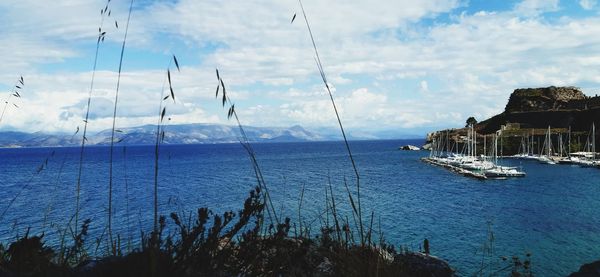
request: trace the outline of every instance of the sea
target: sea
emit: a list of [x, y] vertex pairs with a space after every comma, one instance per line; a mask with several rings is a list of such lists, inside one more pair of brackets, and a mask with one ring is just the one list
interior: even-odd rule
[[[501, 159], [501, 164], [519, 166], [527, 173], [527, 177], [502, 180], [478, 180], [458, 175], [445, 169], [424, 163], [419, 158], [429, 155], [427, 151], [399, 151], [399, 147], [406, 144], [421, 145], [423, 140], [376, 140], [372, 141], [349, 141], [360, 177], [361, 207], [364, 225], [371, 226], [377, 238], [381, 237], [398, 249], [420, 251], [424, 238], [429, 241], [431, 254], [448, 261], [460, 276], [471, 276], [509, 266], [513, 258], [530, 259], [533, 273], [538, 276], [564, 276], [579, 269], [582, 264], [600, 259], [600, 169], [566, 165], [548, 165], [529, 160]], [[27, 233], [31, 235], [44, 233], [48, 245], [57, 244], [66, 226], [73, 225], [81, 148], [75, 147], [57, 148], [0, 148], [0, 242], [7, 243]], [[346, 184], [356, 198], [356, 179], [343, 142], [262, 143], [252, 144], [276, 211], [283, 217], [289, 217], [292, 223], [310, 227], [314, 237], [324, 222], [333, 220], [325, 211], [329, 185], [331, 185], [339, 214], [352, 218]], [[248, 194], [257, 184], [249, 157], [242, 146], [236, 143], [201, 145], [162, 145], [159, 152], [158, 193], [160, 214], [167, 216], [173, 212], [192, 216], [199, 207], [207, 207], [216, 213], [240, 210]], [[142, 232], [151, 232], [153, 217], [154, 164], [155, 158], [154, 146], [136, 146], [119, 143], [113, 150], [113, 232], [123, 240], [138, 242]], [[102, 146], [85, 147], [81, 168], [79, 225], [83, 219], [91, 219], [87, 248], [106, 237], [110, 148]]]

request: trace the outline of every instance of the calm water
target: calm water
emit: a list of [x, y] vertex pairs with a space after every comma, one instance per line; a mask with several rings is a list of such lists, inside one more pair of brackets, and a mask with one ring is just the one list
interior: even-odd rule
[[[523, 256], [530, 251], [535, 273], [539, 276], [562, 276], [578, 269], [581, 264], [600, 259], [600, 170], [559, 165], [551, 166], [529, 161], [506, 161], [507, 164], [521, 165], [529, 176], [522, 179], [480, 181], [463, 177], [418, 161], [427, 152], [408, 152], [395, 150], [401, 145], [418, 141], [363, 141], [351, 143], [362, 178], [363, 214], [370, 215], [374, 210], [376, 226], [380, 217], [382, 230], [388, 242], [418, 250], [424, 238], [429, 238], [433, 254], [447, 260], [463, 275], [470, 275], [477, 270], [481, 259], [481, 247], [486, 240], [488, 223], [492, 224], [497, 256]], [[15, 195], [19, 195], [0, 222], [0, 241], [7, 241], [31, 227], [33, 232], [45, 231], [50, 240], [57, 236], [56, 230], [67, 224], [74, 211], [78, 148], [36, 148], [32, 149], [0, 149], [0, 213], [4, 210]], [[241, 146], [237, 144], [163, 146], [160, 162], [160, 211], [165, 215], [174, 211], [192, 211], [201, 206], [207, 206], [216, 211], [238, 209], [254, 184], [250, 163]], [[256, 144], [255, 148], [275, 204], [296, 223], [298, 202], [301, 186], [305, 186], [303, 221], [313, 221], [313, 231], [319, 228], [318, 212], [324, 210], [325, 186], [330, 178], [339, 209], [349, 211], [343, 183], [344, 177], [353, 185], [353, 174], [342, 144], [338, 142], [303, 143]], [[115, 231], [123, 236], [139, 237], [140, 230], [148, 231], [152, 220], [153, 146], [120, 146], [116, 151], [114, 167], [114, 204], [116, 211]], [[104, 231], [108, 193], [108, 147], [90, 147], [86, 149], [82, 187], [82, 218], [92, 218], [91, 237], [99, 237]], [[48, 157], [47, 168], [36, 174], [36, 169]]]

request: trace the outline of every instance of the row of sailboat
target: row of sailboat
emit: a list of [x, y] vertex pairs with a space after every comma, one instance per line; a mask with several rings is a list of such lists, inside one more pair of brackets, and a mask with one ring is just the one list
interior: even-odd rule
[[458, 142], [451, 147], [457, 149], [451, 149], [449, 135], [447, 132], [445, 139], [441, 136], [434, 137], [429, 157], [423, 158], [423, 161], [436, 165], [444, 167], [467, 176], [483, 179], [492, 178], [523, 177], [527, 174], [516, 167], [508, 166], [504, 166], [499, 163], [498, 157], [502, 155], [498, 153], [498, 139], [501, 133], [501, 130], [494, 135], [489, 150], [487, 147], [487, 136], [483, 137], [483, 145], [484, 153], [478, 156], [477, 149], [477, 135], [473, 125], [469, 125], [466, 139], [466, 143], [464, 143], [462, 149], [458, 149]]
[[520, 153], [513, 156], [514, 158], [533, 159], [537, 160], [542, 163], [549, 164], [573, 164], [585, 167], [595, 167], [600, 168], [600, 162], [597, 158], [596, 147], [596, 139], [595, 123], [593, 123], [584, 147], [583, 151], [573, 152], [571, 150], [571, 131], [569, 127], [567, 146], [566, 148], [563, 141], [563, 135], [559, 134], [557, 139], [558, 143], [558, 147], [553, 147], [551, 130], [549, 125], [546, 133], [542, 149], [538, 151], [538, 154], [534, 154], [534, 147], [533, 136], [522, 139]]

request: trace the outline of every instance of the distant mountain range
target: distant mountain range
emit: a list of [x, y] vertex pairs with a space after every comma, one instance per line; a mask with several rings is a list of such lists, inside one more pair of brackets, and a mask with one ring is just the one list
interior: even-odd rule
[[[164, 144], [203, 144], [232, 143], [239, 142], [239, 130], [237, 126], [198, 123], [194, 124], [170, 125], [165, 127], [165, 133]], [[276, 127], [262, 127], [244, 126], [244, 130], [251, 142], [291, 142], [314, 141], [341, 140], [341, 135], [337, 129], [322, 128], [317, 131], [310, 131], [297, 125], [288, 128]], [[81, 144], [81, 132], [75, 135], [62, 133], [46, 133], [42, 132], [30, 133], [8, 131], [10, 132], [0, 132], [0, 147], [43, 147], [66, 146], [76, 146]], [[154, 144], [156, 139], [156, 125], [145, 125], [140, 127], [119, 128], [115, 135], [115, 141], [121, 140], [130, 145], [141, 145]], [[104, 130], [97, 133], [87, 135], [87, 145], [106, 145], [110, 144], [111, 130]], [[349, 135], [349, 139], [355, 140], [374, 139], [388, 139], [386, 132], [381, 138], [375, 134], [360, 132], [353, 132], [357, 135]]]

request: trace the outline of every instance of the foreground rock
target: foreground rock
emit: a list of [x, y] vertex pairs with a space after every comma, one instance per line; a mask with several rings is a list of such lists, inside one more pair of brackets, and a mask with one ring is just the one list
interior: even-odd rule
[[404, 145], [399, 148], [400, 150], [411, 151], [417, 151], [422, 150], [418, 147], [413, 145]]
[[[447, 262], [436, 257], [420, 253], [409, 252], [395, 255], [390, 255], [384, 250], [372, 248], [375, 252], [355, 248], [352, 252], [357, 255], [350, 257], [343, 254], [320, 250], [314, 245], [304, 245], [304, 250], [296, 253], [295, 258], [282, 265], [286, 269], [281, 272], [284, 276], [317, 276], [321, 277], [332, 276], [371, 276], [370, 267], [381, 267], [376, 271], [379, 276], [407, 276], [430, 277], [450, 277], [455, 276], [454, 271]], [[164, 253], [158, 256], [158, 262], [155, 270], [150, 270], [151, 255], [147, 253], [136, 252], [122, 257], [109, 257], [96, 260], [90, 260], [83, 263], [68, 274], [64, 275], [77, 277], [82, 276], [98, 277], [103, 276], [148, 276], [152, 275], [159, 276], [172, 276], [178, 272], [177, 267]], [[377, 263], [371, 263], [363, 264], [377, 252], [382, 255]], [[228, 272], [219, 272], [217, 276], [228, 276]], [[194, 276], [194, 272], [188, 272], [183, 276]], [[303, 248], [300, 241], [295, 247]], [[264, 253], [274, 251], [272, 248]], [[0, 276], [18, 276], [16, 275], [1, 275]]]
[[421, 253], [405, 253], [394, 256], [394, 263], [398, 268], [402, 268], [402, 276], [424, 276], [438, 277], [455, 276], [453, 270], [446, 261], [439, 259], [439, 258]]
[[569, 275], [569, 277], [593, 277], [600, 276], [600, 260], [598, 261], [587, 264], [582, 265], [579, 270], [578, 272], [575, 272]]

